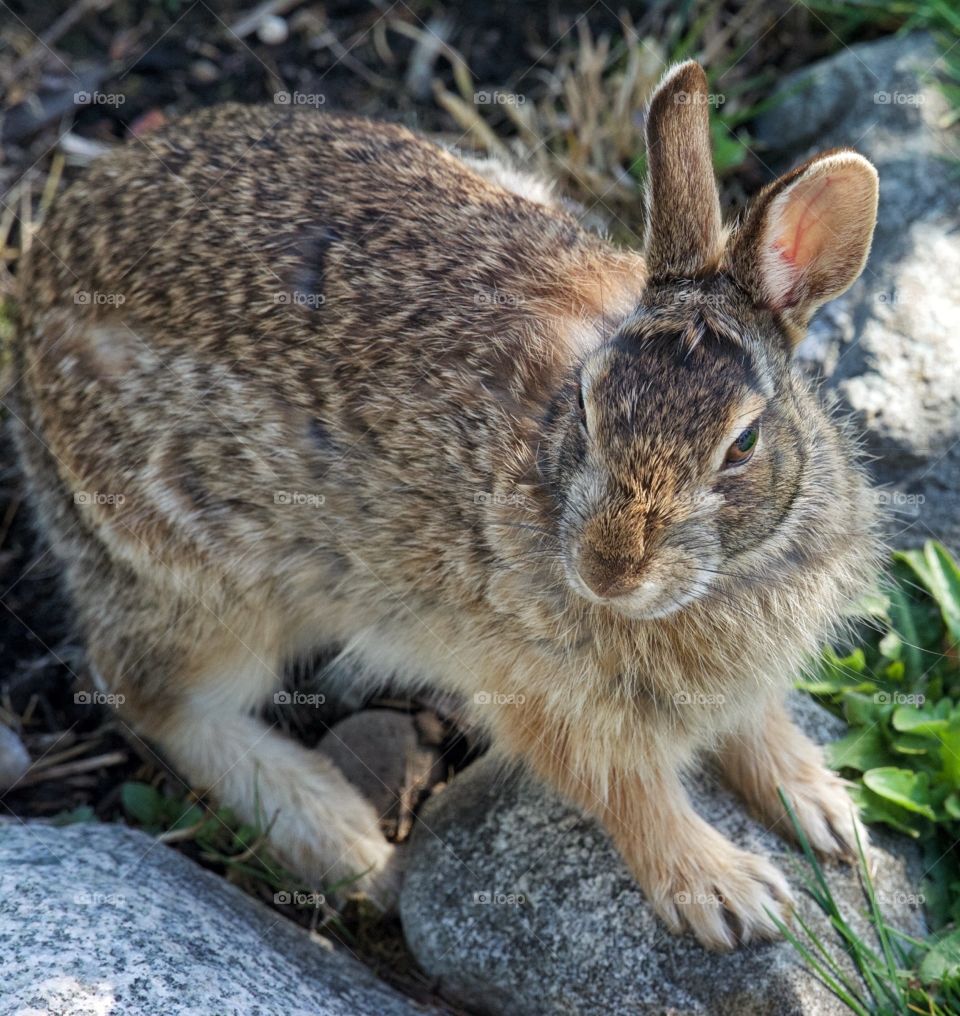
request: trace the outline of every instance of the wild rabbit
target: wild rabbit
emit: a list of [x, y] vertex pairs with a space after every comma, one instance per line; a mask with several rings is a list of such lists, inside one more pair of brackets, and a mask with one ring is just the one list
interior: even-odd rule
[[811, 843], [827, 856], [853, 852], [857, 825], [843, 785], [786, 715], [782, 700], [791, 678], [873, 576], [877, 555], [873, 504], [848, 431], [823, 407], [790, 358], [815, 307], [845, 291], [862, 271], [875, 225], [878, 180], [870, 163], [849, 149], [822, 154], [767, 187], [733, 229], [723, 229], [711, 157], [706, 76], [693, 61], [668, 71], [648, 109], [649, 216], [645, 256], [615, 248], [522, 178], [465, 161], [400, 127], [291, 109], [226, 106], [197, 113], [100, 162], [55, 205], [24, 263], [10, 407], [40, 524], [63, 562], [95, 675], [124, 700], [122, 716], [190, 781], [248, 819], [266, 818], [278, 855], [318, 885], [355, 875], [384, 901], [395, 891], [395, 867], [372, 808], [332, 765], [256, 717], [278, 688], [284, 663], [334, 642], [370, 672], [456, 695], [505, 760], [521, 762], [602, 822], [665, 923], [717, 949], [777, 934], [771, 913], [787, 913], [790, 890], [775, 865], [732, 844], [695, 814], [680, 779], [701, 750], [715, 751], [728, 781], [764, 819], [788, 832], [776, 787], [783, 786]]

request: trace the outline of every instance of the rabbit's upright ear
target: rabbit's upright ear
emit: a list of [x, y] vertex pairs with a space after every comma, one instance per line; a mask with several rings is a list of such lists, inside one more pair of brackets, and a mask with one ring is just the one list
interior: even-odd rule
[[844, 292], [859, 277], [868, 256], [877, 215], [878, 177], [873, 165], [853, 150], [839, 150], [819, 155], [768, 186], [753, 203], [731, 241], [729, 264], [732, 275], [752, 296], [757, 305], [782, 313], [787, 321], [803, 329], [816, 307]]
[[648, 166], [646, 259], [650, 278], [687, 277], [714, 268], [722, 253], [722, 224], [718, 192], [713, 169], [710, 132], [708, 83], [703, 69], [693, 60], [672, 67], [665, 75], [651, 99], [646, 122], [646, 135]]

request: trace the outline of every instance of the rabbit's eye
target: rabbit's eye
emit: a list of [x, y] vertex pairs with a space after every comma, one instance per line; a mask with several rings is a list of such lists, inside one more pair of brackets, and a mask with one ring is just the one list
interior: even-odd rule
[[578, 385], [577, 394], [577, 398], [580, 422], [582, 429], [587, 433], [587, 418], [584, 398], [582, 386]]
[[749, 460], [752, 456], [759, 438], [759, 425], [754, 425], [745, 429], [729, 447], [725, 458], [724, 467], [741, 465]]

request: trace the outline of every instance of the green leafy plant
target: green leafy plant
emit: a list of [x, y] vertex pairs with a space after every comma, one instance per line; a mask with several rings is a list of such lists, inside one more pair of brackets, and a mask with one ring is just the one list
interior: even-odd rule
[[884, 591], [863, 604], [868, 620], [844, 652], [828, 647], [809, 676], [798, 684], [846, 720], [850, 731], [826, 749], [829, 763], [852, 780], [852, 793], [866, 822], [884, 825], [921, 843], [927, 872], [923, 893], [932, 934], [925, 942], [904, 935], [884, 922], [861, 851], [861, 878], [878, 947], [860, 940], [839, 908], [801, 830], [797, 833], [813, 875], [805, 879], [808, 890], [832, 924], [849, 962], [845, 964], [799, 920], [799, 931], [783, 930], [813, 971], [853, 1012], [873, 1016], [910, 1012], [944, 1016], [960, 1015], [960, 772], [960, 567], [943, 544], [930, 541], [922, 549], [894, 553]]
[[872, 626], [864, 632], [863, 644], [842, 655], [828, 648], [816, 673], [800, 685], [825, 702], [846, 719], [850, 732], [827, 748], [828, 762], [855, 781], [853, 795], [866, 822], [881, 823], [922, 842], [929, 871], [925, 892], [931, 923], [938, 928], [960, 919], [960, 853], [955, 846], [960, 834], [960, 568], [943, 545], [929, 541], [923, 549], [895, 553], [886, 594], [870, 605]]

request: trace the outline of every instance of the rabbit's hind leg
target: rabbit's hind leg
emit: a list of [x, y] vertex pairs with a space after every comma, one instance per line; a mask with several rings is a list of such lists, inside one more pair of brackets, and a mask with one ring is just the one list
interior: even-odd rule
[[228, 807], [243, 821], [269, 829], [269, 844], [278, 859], [317, 889], [340, 883], [369, 893], [382, 907], [392, 906], [396, 892], [393, 848], [380, 832], [376, 811], [326, 757], [301, 745], [254, 714], [257, 707], [279, 688], [282, 651], [276, 632], [262, 611], [232, 611], [229, 617], [219, 617], [199, 602], [189, 609], [182, 603], [160, 618], [156, 598], [137, 607], [137, 591], [126, 585], [121, 596], [109, 598], [115, 606], [88, 634], [90, 660], [105, 686], [124, 697], [121, 711], [135, 733], [158, 747], [189, 786]]

